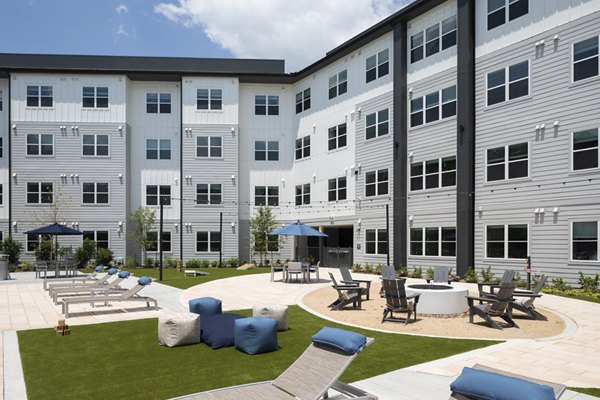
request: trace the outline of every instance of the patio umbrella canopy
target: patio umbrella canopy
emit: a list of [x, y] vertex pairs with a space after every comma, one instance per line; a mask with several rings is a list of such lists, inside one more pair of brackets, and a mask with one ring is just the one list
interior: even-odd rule
[[81, 231], [64, 226], [55, 222], [55, 223], [44, 227], [38, 228], [24, 232], [24, 234], [53, 235], [53, 236], [66, 235], [84, 235]]
[[[269, 233], [270, 235], [293, 236], [301, 236], [308, 237], [306, 236], [321, 237], [326, 237], [329, 236], [311, 227], [304, 224], [298, 220], [290, 225], [275, 230]], [[296, 244], [295, 249], [295, 257], [297, 259], [298, 247]]]

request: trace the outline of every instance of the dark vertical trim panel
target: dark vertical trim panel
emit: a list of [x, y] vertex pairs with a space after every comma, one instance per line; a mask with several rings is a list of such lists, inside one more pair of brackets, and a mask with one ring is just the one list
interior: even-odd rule
[[183, 76], [180, 76], [180, 132], [179, 131], [180, 139], [180, 148], [179, 152], [180, 164], [179, 171], [180, 175], [179, 177], [180, 191], [179, 195], [180, 199], [180, 217], [179, 221], [180, 247], [180, 254], [179, 258], [183, 266], [183, 215], [184, 211], [183, 190], [183, 123]]
[[396, 269], [407, 264], [407, 154], [407, 53], [407, 23], [403, 19], [394, 28], [393, 71], [393, 135], [394, 139], [393, 172], [394, 193], [393, 200], [393, 264]]
[[474, 228], [475, 152], [475, 0], [458, 0], [457, 20], [458, 24], [457, 71], [457, 232], [456, 257], [457, 273], [462, 276], [469, 266], [474, 266]]
[[13, 182], [12, 173], [12, 130], [11, 105], [12, 101], [11, 86], [12, 77], [10, 73], [8, 73], [8, 89], [6, 105], [7, 104], [6, 111], [7, 109], [7, 143], [5, 149], [8, 159], [8, 186], [7, 190], [8, 204], [8, 236], [12, 236], [12, 180]]

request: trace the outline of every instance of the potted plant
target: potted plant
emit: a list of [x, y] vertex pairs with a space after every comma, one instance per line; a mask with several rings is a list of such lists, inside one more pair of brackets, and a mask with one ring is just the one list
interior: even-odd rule
[[426, 271], [426, 282], [429, 283], [434, 279], [434, 275], [435, 271], [433, 267], [429, 267]]

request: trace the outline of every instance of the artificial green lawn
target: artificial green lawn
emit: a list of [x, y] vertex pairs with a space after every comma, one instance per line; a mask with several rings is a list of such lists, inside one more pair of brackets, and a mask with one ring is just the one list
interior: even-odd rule
[[[214, 350], [203, 344], [173, 348], [160, 347], [157, 338], [157, 319], [150, 319], [70, 327], [72, 335], [58, 338], [52, 329], [18, 331], [18, 337], [28, 399], [92, 399], [115, 398], [140, 399], [163, 399], [221, 387], [274, 379], [302, 353], [310, 342], [311, 336], [324, 326], [345, 327], [316, 317], [296, 306], [290, 306], [288, 318], [290, 330], [278, 333], [279, 351], [251, 356], [230, 348]], [[498, 343], [494, 341], [462, 340], [392, 334], [349, 328], [375, 338], [375, 343], [361, 353], [344, 374], [341, 380], [349, 382], [367, 378], [394, 370]], [[245, 310], [238, 313], [249, 315], [251, 311]]]
[[572, 388], [570, 387], [569, 389], [574, 391], [586, 394], [592, 396], [600, 398], [600, 388], [576, 388], [578, 387]]

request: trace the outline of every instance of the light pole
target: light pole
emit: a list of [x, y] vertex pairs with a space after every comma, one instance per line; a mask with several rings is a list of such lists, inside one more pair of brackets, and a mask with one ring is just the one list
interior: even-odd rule
[[159, 195], [159, 202], [160, 206], [159, 219], [159, 235], [158, 239], [159, 249], [159, 281], [162, 281], [163, 277], [163, 207], [164, 209], [163, 197]]

